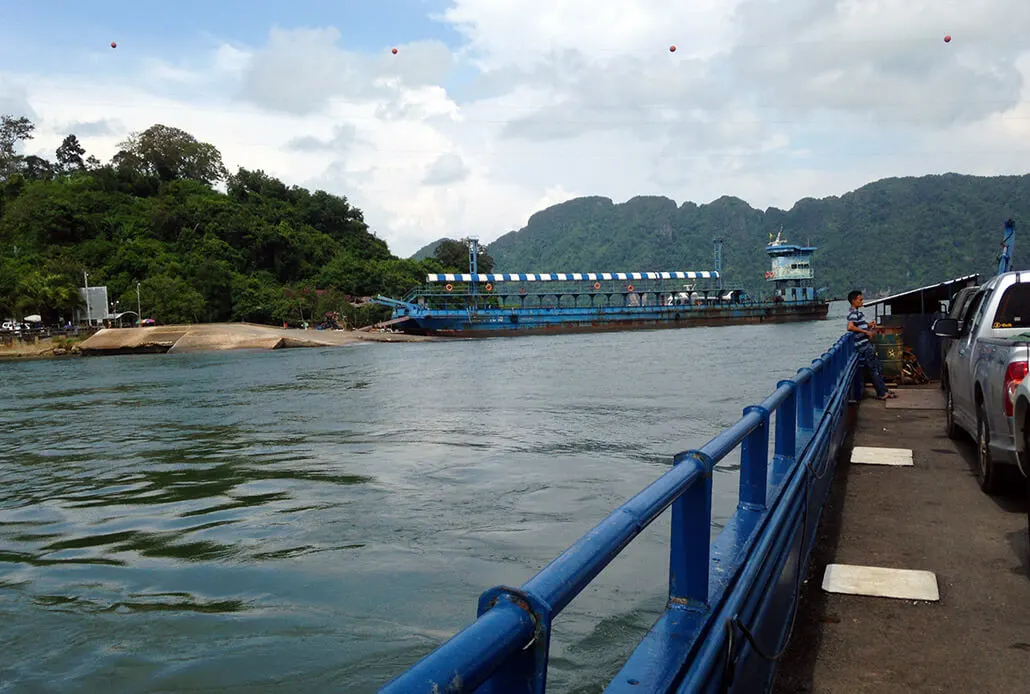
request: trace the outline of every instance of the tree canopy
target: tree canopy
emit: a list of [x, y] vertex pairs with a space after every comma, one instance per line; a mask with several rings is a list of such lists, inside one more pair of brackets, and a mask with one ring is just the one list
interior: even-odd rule
[[[470, 245], [467, 239], [459, 241], [448, 239], [441, 239], [433, 252], [433, 257], [441, 263], [448, 271], [458, 273], [469, 273], [469, 264]], [[479, 273], [490, 273], [494, 266], [494, 261], [487, 251], [486, 246], [479, 245], [477, 259], [477, 269]]]
[[[229, 175], [217, 148], [175, 128], [159, 124], [129, 137], [106, 165], [88, 154], [72, 133], [56, 149], [54, 161], [19, 154], [19, 144], [33, 135], [33, 123], [5, 115], [0, 123], [0, 312], [4, 318], [40, 313], [49, 324], [68, 318], [81, 306], [78, 289], [87, 270], [91, 286], [107, 285], [113, 312], [136, 310], [138, 288], [144, 316], [166, 323], [233, 321], [272, 323], [318, 320], [326, 311], [340, 311], [353, 327], [384, 318], [389, 310], [358, 300], [377, 293], [401, 297], [431, 273], [445, 269], [437, 259], [409, 260], [393, 257], [385, 242], [369, 230], [362, 213], [344, 197], [288, 185], [262, 171], [241, 168]], [[216, 181], [225, 181], [225, 194], [211, 187]]]

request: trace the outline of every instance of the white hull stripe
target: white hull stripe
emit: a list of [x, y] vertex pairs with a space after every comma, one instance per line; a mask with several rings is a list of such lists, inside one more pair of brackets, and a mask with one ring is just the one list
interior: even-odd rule
[[[565, 273], [525, 274], [477, 274], [474, 281], [485, 283], [505, 282], [564, 281], [616, 281], [690, 279], [710, 279], [719, 277], [719, 273], [712, 271], [679, 271], [675, 272], [641, 272], [619, 273]], [[473, 274], [428, 274], [426, 282], [473, 282]]]

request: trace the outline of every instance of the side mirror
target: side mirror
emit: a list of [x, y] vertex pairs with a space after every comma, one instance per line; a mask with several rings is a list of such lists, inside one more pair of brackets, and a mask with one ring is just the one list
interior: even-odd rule
[[953, 338], [959, 336], [959, 323], [957, 319], [951, 318], [941, 318], [934, 321], [931, 329], [934, 334], [939, 337], [944, 337]]

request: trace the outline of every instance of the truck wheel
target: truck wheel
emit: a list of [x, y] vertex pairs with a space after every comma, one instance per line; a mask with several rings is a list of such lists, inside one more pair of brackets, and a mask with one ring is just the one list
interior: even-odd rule
[[988, 494], [997, 494], [997, 480], [998, 474], [996, 466], [991, 457], [990, 448], [990, 435], [983, 403], [978, 403], [977, 415], [977, 479], [981, 490]]
[[949, 384], [945, 384], [945, 398], [946, 402], [945, 411], [945, 427], [947, 436], [952, 439], [958, 438], [960, 431], [954, 420], [954, 405], [952, 393]]

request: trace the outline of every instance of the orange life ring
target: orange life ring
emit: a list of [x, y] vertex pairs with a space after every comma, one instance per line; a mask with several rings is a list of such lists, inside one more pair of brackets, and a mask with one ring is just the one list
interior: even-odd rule
[[595, 282], [593, 286], [594, 290], [598, 290], [602, 287], [601, 286], [600, 282]]
[[634, 286], [631, 284], [630, 283], [627, 287], [627, 289], [629, 292], [633, 292], [634, 290]]
[[445, 290], [449, 292], [451, 292], [453, 288], [453, 286], [449, 283], [445, 285]]
[[485, 290], [489, 292], [490, 291], [492, 291], [493, 287], [493, 286], [491, 283], [487, 283], [485, 286]]

